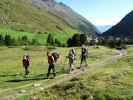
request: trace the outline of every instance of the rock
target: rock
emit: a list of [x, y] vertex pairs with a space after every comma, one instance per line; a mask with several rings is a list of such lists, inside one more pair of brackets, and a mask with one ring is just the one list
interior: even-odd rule
[[42, 87], [38, 88], [42, 91], [45, 89]]
[[128, 70], [126, 70], [121, 73], [125, 76], [126, 74], [127, 76], [129, 72], [128, 71]]
[[34, 87], [37, 87], [42, 86], [38, 83], [33, 84]]
[[27, 91], [25, 90], [20, 90], [19, 93], [25, 93]]
[[21, 73], [17, 73], [13, 76], [19, 76], [20, 74]]
[[90, 94], [89, 100], [94, 100], [94, 97], [91, 95]]
[[120, 79], [118, 78], [122, 75], [113, 75], [110, 77], [114, 80]]
[[38, 98], [34, 96], [29, 98], [31, 99], [29, 100], [38, 100]]

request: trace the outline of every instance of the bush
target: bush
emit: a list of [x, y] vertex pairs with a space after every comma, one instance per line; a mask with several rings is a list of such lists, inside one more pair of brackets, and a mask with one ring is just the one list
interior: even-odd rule
[[70, 37], [67, 41], [67, 46], [69, 47], [76, 46], [87, 45], [89, 43], [88, 40], [88, 35], [86, 34], [81, 34], [77, 33], [79, 34], [74, 34], [71, 39]]
[[72, 39], [70, 37], [67, 41], [67, 46], [69, 47], [73, 46]]
[[38, 39], [32, 39], [32, 40], [31, 44], [34, 45], [36, 45], [40, 43], [36, 40]]
[[21, 41], [22, 41], [22, 45], [24, 45], [28, 44], [28, 37], [26, 36], [22, 36]]
[[4, 39], [2, 35], [0, 35], [0, 45], [3, 45], [4, 43]]
[[51, 34], [49, 34], [47, 40], [47, 44], [54, 45], [54, 41], [55, 43], [53, 35]]
[[93, 39], [90, 40], [90, 44], [91, 46], [95, 45], [95, 40]]
[[6, 35], [4, 39], [4, 43], [6, 46], [10, 46], [12, 44], [12, 40], [10, 35]]
[[94, 100], [106, 100], [106, 99], [103, 92], [99, 91], [98, 91], [96, 92], [95, 93]]
[[55, 46], [59, 46], [59, 47], [63, 45], [61, 43], [56, 37], [55, 42]]
[[87, 44], [88, 40], [87, 42], [87, 35], [85, 34], [81, 34], [80, 37], [80, 41], [81, 45], [86, 44]]
[[80, 34], [75, 34], [72, 38], [72, 42], [73, 46], [80, 46], [81, 44], [81, 40], [80, 42], [81, 38], [80, 40]]
[[85, 34], [74, 34], [71, 39], [70, 37], [67, 41], [67, 43], [68, 47], [75, 46], [80, 46], [84, 44], [87, 44], [88, 40], [87, 39], [87, 35]]

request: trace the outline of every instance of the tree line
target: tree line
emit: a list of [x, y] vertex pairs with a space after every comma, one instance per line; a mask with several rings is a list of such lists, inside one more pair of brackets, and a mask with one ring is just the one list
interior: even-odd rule
[[129, 40], [128, 42], [127, 39], [124, 39], [120, 37], [112, 37], [114, 36], [102, 37], [94, 36], [93, 38], [93, 36], [90, 38], [91, 37], [86, 34], [75, 34], [70, 38], [68, 39], [67, 44], [68, 47], [77, 46], [85, 45], [98, 47], [99, 45], [106, 46], [106, 47], [119, 49], [126, 48], [126, 45], [129, 44]]
[[60, 40], [57, 38], [53, 38], [55, 37], [51, 34], [48, 35], [47, 42], [48, 45], [51, 45], [64, 47], [65, 46], [70, 47], [75, 46], [79, 46], [84, 45], [82, 44], [88, 45], [89, 41], [88, 43], [88, 35], [86, 34], [80, 34], [76, 33], [78, 34], [74, 34], [72, 37], [68, 38], [67, 42], [64, 44], [62, 44]]
[[49, 32], [47, 39], [47, 45], [57, 46], [62, 47], [66, 46], [66, 44], [61, 43], [61, 41], [57, 38], [53, 37], [55, 36], [53, 35], [50, 33]]
[[22, 36], [23, 37], [18, 37], [18, 39], [11, 37], [11, 35], [8, 35], [8, 34], [4, 36], [2, 35], [0, 35], [0, 45], [12, 46], [23, 45], [29, 44], [33, 45], [38, 44], [38, 41], [36, 39], [32, 39], [31, 42], [26, 35]]
[[0, 33], [0, 45], [12, 46], [25, 45], [44, 45], [45, 44], [45, 45], [48, 44], [46, 45], [59, 46], [66, 46], [66, 44], [63, 44], [59, 39], [54, 37], [51, 33], [49, 33], [47, 39], [46, 44], [45, 41], [44, 40], [44, 44], [41, 44], [40, 44], [38, 40], [34, 38], [33, 39], [29, 39], [28, 36], [25, 35], [17, 38], [17, 39], [12, 37], [12, 36], [8, 34], [6, 35], [1, 35]]
[[125, 48], [127, 47], [125, 46], [129, 44], [128, 40], [124, 39], [126, 38], [119, 37], [110, 36], [106, 37], [99, 37], [98, 39], [99, 43], [98, 41], [99, 45], [103, 45], [111, 48], [115, 48], [120, 49]]
[[88, 38], [87, 34], [75, 34], [70, 38], [68, 39], [67, 44], [68, 47], [75, 46], [80, 46], [84, 44], [86, 44], [87, 46], [88, 42]]
[[[68, 38], [67, 42], [65, 43], [61, 43], [63, 42], [59, 39], [61, 38], [55, 38], [53, 34], [49, 33], [47, 39], [46, 43], [48, 47], [50, 44], [51, 46], [66, 47], [80, 46], [83, 45], [92, 45], [96, 46], [101, 45], [107, 46], [113, 48], [125, 48], [125, 46], [128, 42], [123, 39], [113, 37], [109, 36], [111, 37], [102, 38], [104, 37], [93, 38], [89, 38], [91, 37], [87, 35], [89, 34], [80, 34], [78, 33], [73, 35], [72, 37]], [[37, 39], [29, 39], [28, 36], [24, 35], [24, 36], [18, 38], [18, 39], [11, 37], [11, 35], [8, 35], [8, 34], [4, 36], [2, 35], [0, 35], [0, 45], [12, 46], [21, 45], [40, 45], [40, 44]]]

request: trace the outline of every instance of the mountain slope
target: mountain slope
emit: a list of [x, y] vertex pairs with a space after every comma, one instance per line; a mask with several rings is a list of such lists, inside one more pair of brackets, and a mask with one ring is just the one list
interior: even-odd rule
[[87, 32], [94, 33], [98, 32], [95, 26], [90, 23], [90, 22], [80, 15], [74, 11], [69, 7], [62, 3], [59, 3], [54, 0], [27, 0], [29, 1], [35, 6], [41, 9], [45, 9], [52, 14], [53, 14], [58, 17], [58, 18], [63, 20], [65, 22], [70, 26], [73, 28], [82, 32]]
[[[63, 4], [62, 3], [58, 3], [53, 0], [0, 0], [0, 27], [6, 27], [11, 28], [16, 30], [32, 32], [56, 32], [58, 33], [62, 32], [64, 33], [69, 32], [74, 33], [80, 31], [84, 32], [95, 33], [96, 32], [96, 28], [90, 23], [89, 24], [87, 20], [82, 20], [84, 23], [81, 22], [75, 21], [80, 19], [78, 18], [80, 17], [78, 14], [74, 13], [71, 14], [72, 10], [71, 10]], [[62, 13], [67, 10], [67, 8], [69, 13]], [[72, 22], [70, 22], [75, 19], [77, 19], [74, 21]], [[64, 10], [61, 8], [64, 7]], [[70, 23], [75, 23], [73, 24]], [[43, 10], [42, 8], [43, 6]], [[80, 23], [82, 24], [79, 24]]]
[[110, 36], [121, 37], [128, 37], [133, 36], [133, 11], [132, 11], [124, 17], [118, 24], [114, 26], [110, 29], [102, 34], [104, 36], [108, 36], [112, 35]]
[[42, 10], [35, 7], [27, 2], [26, 2], [22, 0], [0, 0], [0, 27], [6, 27], [11, 28], [17, 30], [25, 31], [36, 32], [60, 32], [71, 31], [75, 31], [74, 29], [70, 27], [67, 23], [50, 13], [46, 10], [44, 9]]

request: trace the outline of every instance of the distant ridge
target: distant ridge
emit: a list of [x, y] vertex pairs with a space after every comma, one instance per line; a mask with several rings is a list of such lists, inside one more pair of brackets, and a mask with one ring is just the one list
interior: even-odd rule
[[132, 11], [124, 17], [118, 24], [114, 26], [110, 29], [102, 34], [102, 36], [107, 36], [122, 37], [133, 37], [133, 11]]
[[111, 25], [99, 25], [95, 27], [97, 27], [97, 28], [100, 32], [101, 33], [102, 33], [108, 30], [113, 26]]

